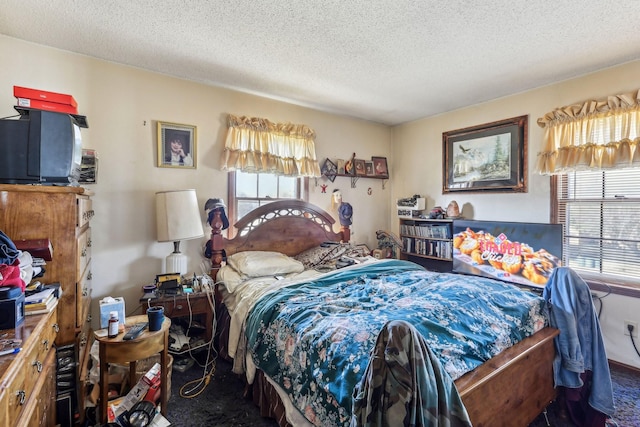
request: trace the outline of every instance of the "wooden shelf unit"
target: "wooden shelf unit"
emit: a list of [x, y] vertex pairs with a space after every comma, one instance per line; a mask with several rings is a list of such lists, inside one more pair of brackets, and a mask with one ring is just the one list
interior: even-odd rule
[[452, 229], [453, 221], [448, 219], [399, 218], [399, 233], [403, 246], [401, 253], [401, 258], [415, 262], [430, 270], [449, 272], [452, 268], [452, 258], [453, 252]]

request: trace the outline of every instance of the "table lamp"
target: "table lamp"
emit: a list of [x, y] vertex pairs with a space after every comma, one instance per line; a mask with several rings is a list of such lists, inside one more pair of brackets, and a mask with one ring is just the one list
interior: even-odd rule
[[187, 256], [180, 252], [180, 241], [202, 237], [204, 234], [195, 189], [188, 190], [166, 191], [156, 193], [157, 233], [157, 241], [162, 242], [174, 241], [174, 251], [166, 257], [165, 273], [178, 273], [182, 275], [187, 274]]

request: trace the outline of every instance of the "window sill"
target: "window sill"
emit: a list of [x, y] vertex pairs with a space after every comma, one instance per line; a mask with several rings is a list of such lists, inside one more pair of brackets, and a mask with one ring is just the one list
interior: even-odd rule
[[640, 298], [640, 285], [632, 284], [621, 284], [609, 283], [599, 280], [585, 279], [591, 290], [594, 291], [604, 292], [608, 293], [636, 298]]

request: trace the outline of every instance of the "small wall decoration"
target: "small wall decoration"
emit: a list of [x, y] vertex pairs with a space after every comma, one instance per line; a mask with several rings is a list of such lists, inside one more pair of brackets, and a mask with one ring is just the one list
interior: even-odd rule
[[372, 157], [373, 168], [374, 176], [386, 178], [389, 176], [388, 172], [387, 159], [384, 157]]
[[458, 192], [527, 192], [527, 156], [528, 116], [525, 115], [495, 122], [456, 130], [443, 133], [443, 193]]
[[157, 163], [158, 167], [192, 168], [196, 169], [196, 126], [175, 123], [163, 122], [158, 121], [157, 124]]
[[365, 174], [368, 176], [374, 176], [373, 163], [372, 161], [365, 161]]
[[337, 172], [337, 168], [336, 164], [329, 159], [327, 158], [324, 163], [321, 169], [322, 174], [326, 176], [331, 182], [334, 182]]
[[362, 159], [355, 159], [355, 174], [358, 176], [365, 176], [366, 174], [365, 165], [365, 161]]
[[345, 174], [348, 175], [356, 175], [355, 170], [355, 161], [356, 153], [353, 153], [351, 157], [350, 158], [345, 160]]
[[337, 174], [342, 175], [346, 174], [345, 173], [345, 160], [343, 159], [336, 159], [337, 169]]

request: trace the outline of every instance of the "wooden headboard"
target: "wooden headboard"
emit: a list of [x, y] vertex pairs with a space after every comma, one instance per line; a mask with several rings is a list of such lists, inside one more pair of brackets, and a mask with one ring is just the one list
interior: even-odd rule
[[289, 256], [293, 256], [327, 241], [348, 242], [350, 238], [350, 230], [348, 226], [342, 226], [339, 233], [333, 231], [334, 218], [322, 209], [310, 203], [298, 200], [281, 200], [261, 206], [247, 214], [234, 225], [238, 233], [233, 239], [227, 239], [222, 236], [221, 231], [222, 222], [218, 213], [214, 215], [210, 224], [212, 228], [211, 239], [212, 257], [211, 277], [215, 279], [222, 262], [222, 250], [228, 255], [244, 251], [275, 251], [283, 253]]

